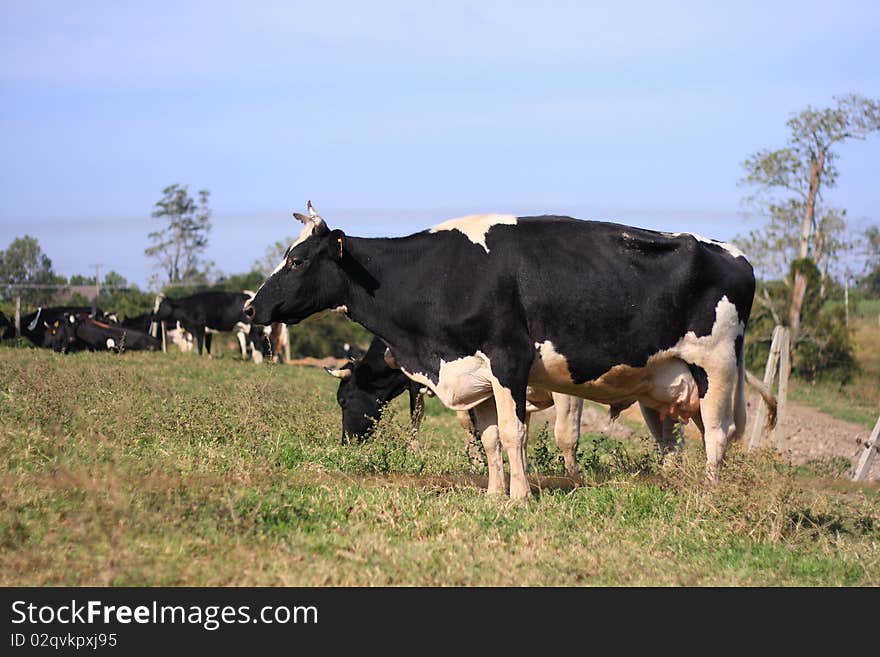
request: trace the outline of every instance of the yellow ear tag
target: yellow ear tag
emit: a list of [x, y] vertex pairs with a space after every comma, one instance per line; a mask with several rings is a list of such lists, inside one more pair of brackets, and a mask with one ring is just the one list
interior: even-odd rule
[[344, 240], [340, 237], [337, 238], [338, 248], [338, 258], [341, 259], [343, 254], [342, 247], [343, 241]]

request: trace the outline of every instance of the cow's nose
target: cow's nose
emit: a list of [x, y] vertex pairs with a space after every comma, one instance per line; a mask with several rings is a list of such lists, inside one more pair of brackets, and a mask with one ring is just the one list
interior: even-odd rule
[[255, 309], [252, 307], [251, 300], [247, 300], [244, 304], [243, 308], [243, 312], [246, 317], [252, 320], [255, 314]]

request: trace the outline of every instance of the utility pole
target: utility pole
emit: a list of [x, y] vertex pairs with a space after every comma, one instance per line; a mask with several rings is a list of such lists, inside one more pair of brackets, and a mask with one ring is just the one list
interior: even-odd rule
[[95, 268], [96, 273], [95, 280], [95, 295], [92, 306], [92, 316], [96, 315], [97, 313], [98, 298], [100, 294], [100, 269], [103, 264], [92, 264]]

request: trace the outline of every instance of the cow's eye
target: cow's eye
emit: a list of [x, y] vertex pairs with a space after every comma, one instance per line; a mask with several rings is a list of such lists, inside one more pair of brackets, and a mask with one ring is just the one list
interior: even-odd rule
[[292, 257], [288, 260], [290, 261], [290, 265], [292, 269], [298, 269], [302, 267], [304, 263], [303, 259], [296, 257]]

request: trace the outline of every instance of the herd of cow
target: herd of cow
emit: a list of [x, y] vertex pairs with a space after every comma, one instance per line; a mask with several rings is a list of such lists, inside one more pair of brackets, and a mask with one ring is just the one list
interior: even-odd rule
[[[41, 308], [20, 318], [19, 334], [36, 346], [64, 353], [83, 350], [100, 351], [158, 350], [162, 348], [160, 337], [163, 328], [166, 340], [172, 341], [185, 351], [196, 348], [200, 356], [204, 350], [210, 355], [212, 334], [222, 332], [236, 332], [244, 358], [250, 354], [257, 363], [275, 354], [282, 356], [288, 332], [279, 328], [284, 325], [257, 326], [244, 316], [242, 306], [253, 294], [218, 291], [207, 291], [176, 299], [159, 294], [152, 312], [120, 320], [113, 314], [108, 314], [99, 308], [72, 306]], [[13, 322], [0, 312], [0, 334], [5, 339], [14, 338], [16, 334]]]
[[343, 414], [343, 437], [367, 437], [388, 401], [408, 390], [414, 432], [418, 430], [426, 390], [459, 414], [472, 459], [479, 460], [476, 438], [482, 442], [489, 474], [489, 493], [505, 492], [502, 448], [509, 461], [511, 499], [528, 497], [526, 450], [531, 413], [556, 406], [555, 436], [569, 475], [577, 475], [576, 453], [584, 398], [609, 405], [613, 417], [636, 402], [652, 435], [665, 453], [676, 449], [675, 423], [693, 420], [703, 436], [708, 481], [716, 483], [727, 444], [743, 435], [746, 419], [745, 384], [754, 385], [769, 408], [769, 425], [775, 421], [776, 398], [744, 368], [743, 344], [756, 286], [752, 266], [735, 246], [688, 233], [663, 233], [609, 223], [553, 216], [476, 215], [453, 220], [404, 238], [357, 238], [329, 228], [309, 202], [307, 215], [293, 214], [305, 227], [257, 293], [206, 292], [179, 299], [158, 298], [152, 313], [118, 323], [82, 308], [43, 309], [22, 319], [21, 332], [37, 345], [64, 351], [76, 349], [156, 349], [160, 346], [149, 327], [161, 321], [170, 330], [190, 333], [199, 351], [210, 350], [212, 332], [238, 330], [242, 350], [265, 356], [280, 353], [280, 341], [287, 337], [286, 327], [328, 308], [343, 313], [376, 335], [366, 354], [329, 373], [339, 379], [337, 398]]

